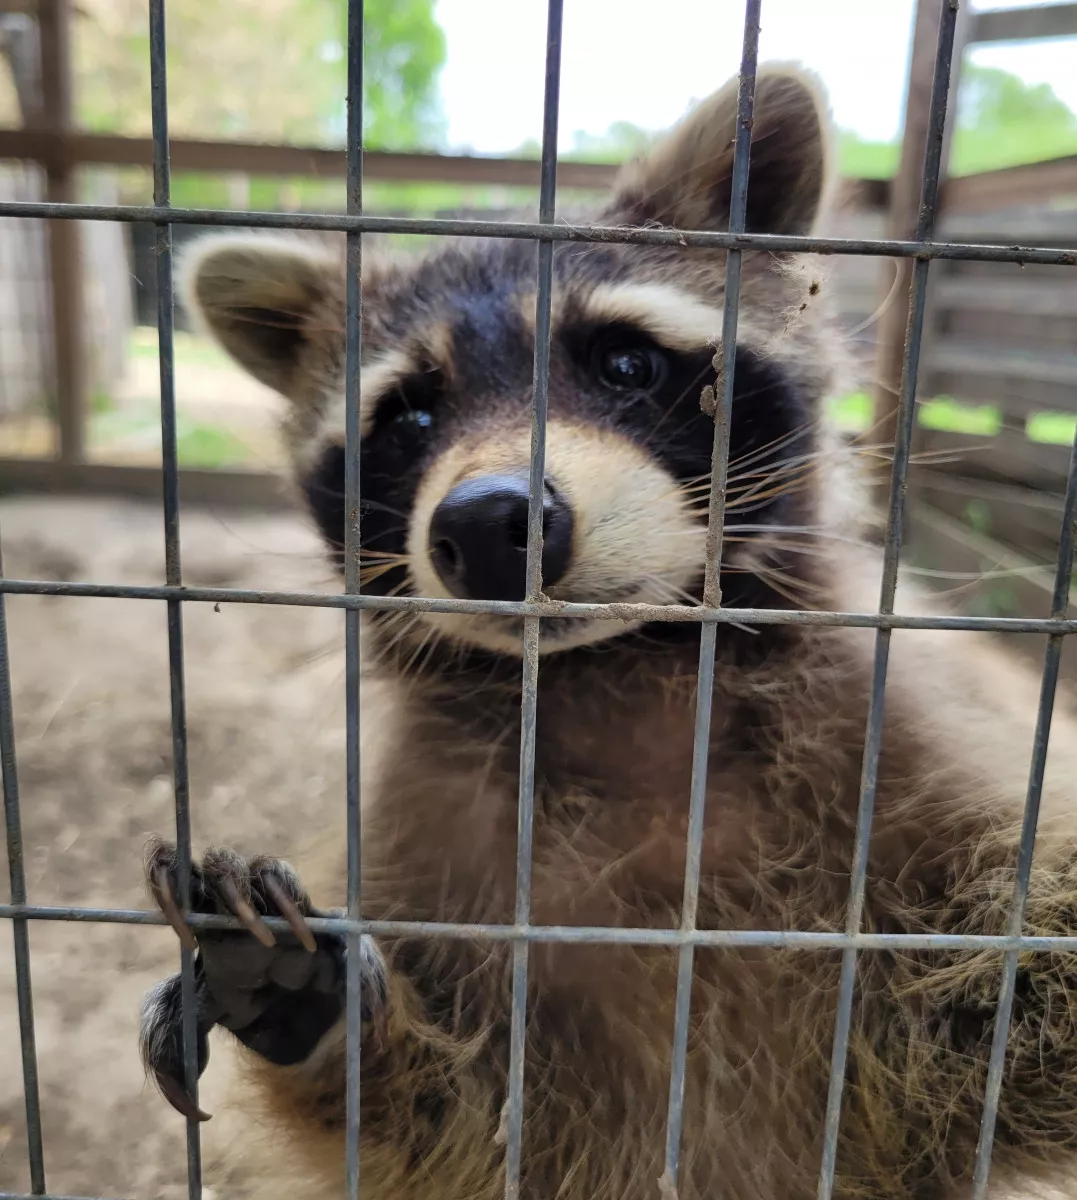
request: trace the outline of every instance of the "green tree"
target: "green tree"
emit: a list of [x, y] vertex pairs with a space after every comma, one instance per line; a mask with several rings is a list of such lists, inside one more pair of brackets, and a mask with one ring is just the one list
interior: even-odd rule
[[[1040, 161], [1077, 153], [1077, 115], [1045, 84], [1030, 84], [1001, 69], [968, 63], [963, 70], [956, 105], [957, 122], [952, 145], [951, 170], [956, 174], [967, 174]], [[894, 175], [899, 157], [899, 144], [866, 141], [849, 131], [840, 132], [840, 160], [843, 173], [851, 177], [884, 178]]]
[[627, 121], [616, 121], [609, 126], [605, 133], [598, 135], [590, 134], [584, 131], [574, 133], [572, 149], [564, 156], [568, 159], [596, 162], [619, 163], [631, 160], [646, 151], [657, 138], [657, 134]]
[[[384, 149], [435, 148], [442, 142], [445, 130], [437, 87], [438, 76], [445, 60], [446, 48], [443, 32], [435, 20], [433, 0], [366, 0], [365, 111], [366, 141], [371, 147]], [[334, 0], [343, 13], [347, 0]]]
[[[645, 151], [656, 139], [657, 134], [627, 121], [616, 121], [603, 134], [593, 134], [579, 130], [574, 133], [571, 148], [560, 153], [559, 158], [565, 161], [593, 162], [618, 164], [629, 160]], [[532, 138], [520, 144], [514, 152], [514, 157], [527, 158], [539, 158], [541, 153], [541, 144], [538, 139]]]
[[1035, 162], [1077, 153], [1077, 116], [1047, 84], [1029, 84], [1004, 70], [971, 64], [964, 70], [958, 99], [957, 120], [953, 144], [953, 171], [964, 174], [1024, 163]]
[[[340, 141], [344, 133], [347, 67], [345, 49], [346, 0], [232, 0], [225, 6], [198, 0], [169, 0], [167, 16], [170, 129], [177, 136], [295, 142]], [[366, 0], [364, 139], [371, 148], [398, 149], [436, 144], [442, 134], [436, 81], [445, 57], [444, 36], [434, 17], [434, 0]], [[149, 132], [149, 50], [145, 0], [83, 0], [76, 29], [76, 111], [80, 124], [94, 130], [134, 134]]]

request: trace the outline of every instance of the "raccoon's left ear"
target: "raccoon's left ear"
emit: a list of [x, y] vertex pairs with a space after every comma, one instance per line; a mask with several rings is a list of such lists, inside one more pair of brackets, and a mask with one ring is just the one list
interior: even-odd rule
[[[807, 234], [813, 229], [823, 204], [832, 158], [829, 117], [821, 88], [811, 77], [792, 65], [762, 67], [757, 75], [747, 197], [746, 230], [756, 233]], [[660, 224], [681, 229], [720, 230], [728, 226], [739, 82], [735, 78], [702, 103], [640, 160], [623, 169], [603, 221], [633, 225]]]
[[178, 291], [187, 310], [240, 366], [263, 383], [295, 401], [302, 395], [302, 361], [308, 347], [317, 339], [339, 340], [339, 331], [326, 321], [339, 308], [339, 322], [343, 323], [344, 264], [320, 248], [286, 237], [228, 233], [200, 239], [182, 258], [177, 275]]

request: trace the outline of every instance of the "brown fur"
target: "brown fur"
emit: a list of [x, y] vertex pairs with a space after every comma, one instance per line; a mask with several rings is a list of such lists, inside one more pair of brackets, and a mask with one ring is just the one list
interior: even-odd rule
[[[698, 925], [708, 929], [841, 930], [844, 922], [875, 635], [868, 630], [806, 628], [753, 635], [719, 630]], [[676, 927], [681, 917], [697, 648], [689, 639], [653, 645], [643, 636], [544, 658], [540, 676], [532, 919], [536, 924]], [[405, 626], [379, 666], [391, 696], [375, 712], [377, 757], [364, 791], [364, 916], [510, 923], [514, 900], [520, 692], [514, 642], [488, 619], [441, 618]], [[1010, 899], [1037, 688], [979, 634], [894, 633], [864, 925], [872, 931], [1002, 932]], [[636, 1200], [660, 1191], [677, 961], [672, 949], [534, 944], [530, 955], [522, 1193], [537, 1200]], [[679, 1195], [685, 1200], [808, 1200], [816, 1191], [840, 959], [836, 952], [702, 949], [696, 952]], [[389, 1040], [362, 1049], [362, 1195], [490, 1200], [503, 1194], [502, 1112], [507, 1084], [511, 949], [505, 944], [403, 939], [382, 945], [390, 968]], [[883, 1200], [924, 1200], [968, 1194], [1002, 959], [999, 952], [861, 953], [835, 1195]], [[232, 239], [210, 243], [191, 268], [189, 294], [223, 345], [292, 400], [285, 432], [300, 474], [340, 431], [343, 298], [339, 268], [301, 248], [273, 250]], [[1077, 1149], [1077, 976], [1067, 955], [1023, 956], [994, 1162], [1000, 1180], [1045, 1179], [1066, 1168]], [[725, 90], [625, 178], [604, 219], [720, 228], [732, 133], [732, 92]], [[765, 229], [806, 231], [825, 187], [826, 147], [814, 94], [794, 72], [761, 75], [749, 218]], [[343, 1034], [336, 1029], [301, 1067], [280, 1069], [250, 1058], [246, 1091], [289, 1131], [287, 1151], [307, 1179], [305, 1195], [340, 1195], [343, 1176]], [[818, 400], [834, 378], [834, 342], [819, 306], [819, 267], [745, 256], [741, 336]], [[577, 301], [617, 309], [616, 283], [677, 288], [691, 309], [721, 311], [725, 267], [720, 253], [622, 247], [592, 254], [579, 249], [560, 277], [555, 321]], [[1074, 933], [1077, 895], [1077, 722], [1057, 713], [1027, 919], [1032, 932]], [[444, 348], [443, 313], [407, 269], [380, 265], [365, 280], [368, 401], [389, 356], [401, 353], [401, 311], [421, 356], [424, 329]], [[864, 611], [878, 603], [878, 567], [871, 552], [821, 537], [788, 586], [822, 608]], [[587, 472], [652, 471], [637, 448], [572, 417], [551, 419], [550, 467], [587, 488]], [[526, 463], [526, 414], [512, 419], [492, 401], [471, 435], [424, 474], [430, 497], [497, 456]], [[235, 328], [235, 311], [271, 308], [281, 302], [306, 323], [301, 352], [286, 368]], [[634, 584], [620, 544], [601, 543], [610, 560], [563, 599], [595, 599], [603, 579], [626, 599]], [[837, 462], [828, 457], [802, 484], [811, 524], [828, 522]], [[640, 555], [660, 546], [668, 526], [658, 488], [635, 526]], [[438, 581], [422, 564], [425, 524], [419, 499], [408, 550], [421, 595]], [[496, 652], [486, 674], [453, 670], [452, 648], [467, 644]], [[341, 861], [306, 883], [327, 898], [344, 894]], [[421, 658], [432, 630], [449, 650]], [[600, 643], [614, 631], [605, 622], [581, 640]], [[370, 629], [380, 645], [393, 624]]]

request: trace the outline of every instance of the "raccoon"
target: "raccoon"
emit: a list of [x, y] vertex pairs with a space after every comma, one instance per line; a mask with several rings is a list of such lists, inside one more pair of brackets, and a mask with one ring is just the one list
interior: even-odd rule
[[[695, 952], [679, 1179], [663, 1177], [678, 955], [670, 945], [538, 943], [529, 948], [521, 1195], [529, 1198], [807, 1200], [817, 1192], [841, 952], [705, 946]], [[725, 252], [702, 248], [564, 242], [554, 255], [542, 576], [550, 600], [692, 604], [701, 602], [717, 344], [725, 295]], [[537, 270], [534, 244], [493, 239], [440, 245], [424, 258], [371, 261], [364, 273], [361, 409], [361, 573], [367, 594], [512, 600], [523, 598]], [[541, 622], [531, 920], [538, 925], [680, 928], [700, 629], [684, 622], [551, 617]], [[698, 915], [701, 929], [841, 931], [846, 915], [875, 636], [871, 630], [745, 623], [718, 629]], [[504, 616], [384, 612], [364, 615], [376, 677], [377, 773], [363, 795], [363, 915], [368, 919], [510, 924], [514, 915], [522, 623]], [[978, 633], [894, 632], [863, 927], [878, 933], [1004, 933], [1014, 881], [1038, 684]], [[725, 607], [872, 611], [878, 602], [879, 555], [850, 529], [869, 506], [845, 485], [849, 455], [827, 430], [823, 404], [843, 369], [818, 262], [756, 249], [744, 252], [721, 587]], [[512, 956], [505, 942], [364, 937], [360, 1126], [363, 1197], [490, 1200], [503, 1194]], [[306, 925], [319, 911], [287, 863], [213, 849], [194, 867], [193, 910], [238, 915], [246, 930], [200, 932], [196, 962], [200, 1071], [213, 1027], [228, 1029], [245, 1049], [244, 1104], [273, 1119], [307, 1183], [288, 1194], [342, 1196], [345, 1153], [344, 953], [340, 940]], [[1002, 971], [1001, 951], [878, 950], [860, 953], [835, 1180], [837, 1198], [920, 1200], [969, 1195]], [[186, 263], [182, 294], [203, 325], [242, 367], [283, 395], [291, 477], [336, 564], [344, 555], [344, 261], [304, 240], [233, 235], [207, 238]], [[1077, 1152], [1077, 966], [1067, 953], [1021, 957], [993, 1175], [1008, 1183], [1053, 1178]], [[758, 74], [746, 224], [753, 233], [810, 234], [824, 217], [831, 188], [831, 137], [822, 92], [798, 69], [774, 64]], [[722, 230], [729, 220], [736, 81], [714, 94], [617, 180], [600, 224]], [[1025, 927], [1043, 935], [1077, 928], [1077, 722], [1059, 704]], [[182, 1084], [179, 977], [155, 987], [144, 1007], [142, 1050], [148, 1069], [180, 1111], [200, 1115]], [[196, 941], [178, 916], [175, 848], [157, 842], [146, 861], [151, 894], [191, 947]], [[343, 896], [344, 854], [313, 880], [319, 894]], [[264, 916], [285, 917], [293, 933], [274, 937]]]

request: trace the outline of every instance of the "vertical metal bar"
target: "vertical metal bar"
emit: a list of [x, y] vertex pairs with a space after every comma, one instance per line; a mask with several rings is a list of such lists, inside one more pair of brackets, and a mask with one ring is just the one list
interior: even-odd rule
[[[899, 401], [880, 596], [880, 614], [893, 613], [903, 527], [904, 505], [926, 297], [929, 261], [920, 257], [914, 261]], [[859, 933], [864, 903], [869, 850], [883, 731], [885, 686], [890, 644], [890, 629], [877, 629], [851, 873], [846, 933]], [[916, 239], [923, 242], [931, 238], [935, 221], [955, 30], [959, 0], [947, 0], [940, 14]], [[830, 1200], [834, 1184], [842, 1099], [851, 1028], [857, 960], [856, 947], [843, 950], [828, 1089], [821, 1168], [818, 1187], [818, 1200]]]
[[[346, 235], [346, 313], [345, 592], [360, 592], [360, 390], [362, 347], [362, 236], [353, 230]], [[361, 918], [361, 873], [362, 863], [360, 775], [360, 612], [353, 609], [345, 613], [347, 890], [347, 912], [353, 922]], [[361, 936], [351, 931], [347, 936], [346, 979], [346, 1194], [349, 1200], [359, 1200], [360, 1174], [360, 1079], [362, 959]], [[349, 0], [347, 14], [348, 91], [347, 96], [347, 213], [360, 215], [363, 205], [364, 0]]]
[[[721, 605], [720, 566], [723, 542], [742, 259], [742, 252], [735, 249], [728, 251], [721, 348], [721, 396], [715, 413], [704, 583], [704, 606], [716, 608]], [[693, 931], [696, 923], [706, 800], [717, 625], [711, 621], [701, 627], [690, 793], [690, 805], [681, 924], [682, 931]], [[737, 120], [731, 186], [729, 230], [735, 234], [745, 231], [747, 194], [762, 0], [746, 0], [739, 82]], [[686, 941], [679, 950], [670, 1083], [667, 1116], [664, 1181], [670, 1191], [676, 1193], [680, 1165], [688, 1036], [691, 1016], [691, 995], [695, 947]]]
[[[14, 953], [30, 1175], [32, 1194], [45, 1194], [45, 1181], [29, 947], [28, 927], [26, 919], [14, 918], [13, 923]], [[26, 904], [27, 898], [23, 851], [11, 680], [4, 595], [0, 593], [0, 766], [2, 777], [11, 903]], [[0, 551], [0, 578], [3, 574], [2, 550]]]
[[[155, 235], [162, 447], [163, 503], [166, 583], [175, 586], [182, 585], [174, 366], [174, 314], [172, 228], [168, 223], [157, 225]], [[183, 637], [183, 614], [180, 600], [167, 600], [167, 618], [178, 880], [182, 908], [189, 907], [191, 864], [191, 832]], [[170, 206], [170, 169], [164, 0], [149, 0], [149, 15], [154, 204], [163, 207]], [[189, 1095], [197, 1101], [198, 1078], [194, 962], [193, 953], [181, 948], [181, 992], [185, 1085]], [[187, 1118], [188, 1193], [190, 1200], [200, 1200], [202, 1190], [200, 1138], [197, 1120]]]
[[[553, 264], [553, 241], [539, 240], [537, 254], [538, 258], [526, 572], [526, 596], [530, 601], [541, 597], [542, 536]], [[514, 918], [516, 926], [526, 926], [530, 920], [540, 618], [530, 617], [524, 619], [521, 715], [521, 739], [518, 806], [517, 873]], [[509, 1080], [507, 1103], [505, 1200], [519, 1200], [521, 1174], [529, 943], [520, 938], [513, 943]], [[539, 209], [539, 222], [552, 225], [556, 204], [557, 147], [563, 15], [563, 0], [548, 0]]]
[[[1016, 938], [1021, 935], [1028, 893], [1051, 725], [1063, 646], [1063, 636], [1052, 635], [1047, 643], [1016, 871], [1013, 900], [1007, 923], [1007, 934]], [[987, 1193], [992, 1150], [1014, 999], [1019, 953], [1016, 949], [1004, 952], [1003, 973], [990, 1053], [984, 1106], [975, 1159], [973, 1186], [973, 1200], [983, 1200]], [[1070, 462], [1052, 601], [1051, 617], [1065, 617], [1068, 608], [1077, 534], [1077, 436], [1075, 432]]]

